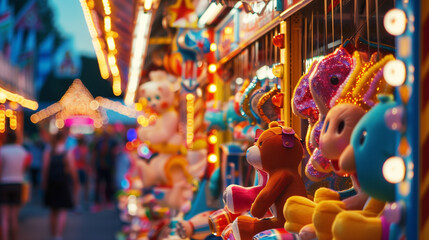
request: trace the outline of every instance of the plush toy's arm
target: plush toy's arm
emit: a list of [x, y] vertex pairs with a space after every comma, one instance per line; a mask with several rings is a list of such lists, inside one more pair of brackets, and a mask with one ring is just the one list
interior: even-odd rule
[[258, 195], [252, 205], [251, 210], [251, 214], [255, 217], [262, 218], [269, 209], [270, 207], [276, 200], [292, 182], [293, 178], [289, 172], [285, 170], [286, 171], [278, 171], [271, 175], [269, 177], [268, 181], [266, 185]]

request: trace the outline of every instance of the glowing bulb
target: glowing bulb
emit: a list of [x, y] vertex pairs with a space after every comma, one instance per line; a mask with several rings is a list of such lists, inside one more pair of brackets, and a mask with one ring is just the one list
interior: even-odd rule
[[61, 119], [56, 119], [55, 124], [58, 129], [59, 127], [59, 129], [64, 127], [64, 121]]
[[97, 110], [99, 108], [99, 104], [98, 101], [94, 100], [92, 100], [89, 105], [89, 107], [93, 110]]
[[145, 0], [144, 3], [144, 10], [147, 11], [151, 10], [152, 6], [152, 0]]
[[111, 17], [109, 16], [105, 16], [104, 19], [104, 24], [105, 32], [110, 32], [111, 30]]
[[5, 94], [2, 92], [0, 92], [0, 103], [5, 103], [6, 99], [7, 99]]
[[382, 171], [383, 173], [384, 178], [389, 182], [395, 184], [400, 182], [404, 179], [406, 171], [405, 165], [403, 159], [399, 157], [395, 156], [387, 159], [383, 165]]
[[215, 64], [210, 64], [208, 68], [209, 73], [213, 74], [214, 73], [217, 71], [217, 68]]
[[405, 82], [406, 74], [406, 69], [405, 65], [402, 61], [398, 60], [393, 60], [388, 62], [385, 66], [383, 70], [383, 75], [387, 83], [395, 87], [400, 86]]
[[216, 43], [211, 43], [210, 46], [210, 50], [211, 52], [215, 52], [217, 50], [217, 46]]
[[217, 90], [217, 86], [214, 84], [210, 84], [208, 87], [208, 92], [211, 93], [215, 93]]
[[239, 77], [236, 79], [236, 84], [239, 85], [243, 84], [244, 81], [243, 78]]
[[216, 155], [212, 153], [212, 155], [211, 153], [208, 157], [208, 162], [211, 163], [216, 163], [218, 159]]
[[135, 103], [135, 107], [134, 105], [136, 111], [142, 111], [143, 107], [143, 105], [142, 104], [138, 102], [139, 103]]
[[190, 93], [189, 92], [186, 96], [186, 100], [190, 101], [193, 100], [194, 100], [194, 95]]
[[38, 117], [37, 119], [36, 115], [33, 114], [30, 118], [31, 122], [33, 123], [37, 123], [38, 121]]
[[138, 208], [137, 204], [137, 200], [135, 196], [134, 195], [130, 195], [128, 198], [128, 202], [127, 207], [128, 212], [131, 216], [135, 216], [137, 213]]
[[208, 139], [208, 140], [210, 144], [214, 144], [217, 143], [217, 136], [215, 135], [210, 135]]
[[232, 34], [233, 33], [233, 29], [231, 27], [227, 27], [224, 29], [224, 33], [227, 35]]
[[13, 115], [13, 111], [11, 109], [7, 109], [5, 112], [6, 117], [10, 117], [9, 118]]
[[406, 28], [407, 20], [405, 12], [401, 10], [397, 9], [391, 9], [385, 14], [384, 21], [384, 26], [387, 32], [391, 34], [391, 35], [398, 36], [404, 33]]

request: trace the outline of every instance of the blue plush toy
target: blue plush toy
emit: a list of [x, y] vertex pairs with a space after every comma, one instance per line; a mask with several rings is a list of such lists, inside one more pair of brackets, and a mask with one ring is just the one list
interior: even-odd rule
[[343, 154], [343, 162], [341, 167], [344, 169], [349, 167], [349, 165], [355, 163], [357, 177], [361, 186], [362, 190], [371, 196], [379, 200], [390, 202], [395, 200], [395, 185], [386, 181], [382, 173], [384, 162], [390, 157], [395, 156], [396, 149], [399, 132], [390, 128], [386, 123], [389, 110], [397, 106], [390, 96], [379, 96], [380, 103], [372, 109], [359, 121], [352, 134], [350, 143], [353, 151], [352, 153], [350, 146], [347, 153], [354, 155], [354, 161], [344, 161], [348, 157], [353, 156]]
[[397, 145], [397, 140], [400, 133], [391, 127], [392, 117], [392, 112], [398, 112], [397, 105], [390, 96], [379, 96], [380, 103], [373, 108], [365, 115], [361, 119], [354, 129], [350, 140], [350, 144], [343, 152], [340, 158], [339, 164], [341, 170], [356, 175], [362, 191], [368, 194], [372, 199], [368, 202], [363, 211], [344, 211], [339, 213], [336, 217], [333, 223], [332, 230], [333, 237], [338, 240], [343, 239], [353, 240], [354, 239], [388, 239], [389, 233], [389, 224], [382, 215], [382, 212], [385, 202], [391, 202], [395, 200], [395, 184], [391, 183], [387, 181], [383, 171], [387, 160], [396, 155]]

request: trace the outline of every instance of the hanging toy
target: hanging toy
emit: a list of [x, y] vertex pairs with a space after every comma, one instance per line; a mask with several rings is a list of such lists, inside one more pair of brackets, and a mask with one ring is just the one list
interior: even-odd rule
[[262, 97], [260, 98], [257, 106], [259, 114], [264, 122], [269, 123], [269, 122], [279, 120], [280, 116], [280, 110], [283, 106], [283, 96], [278, 87], [276, 83], [269, 91], [262, 95]]
[[245, 90], [242, 96], [241, 97], [239, 104], [240, 104], [240, 111], [241, 115], [249, 120], [250, 124], [254, 125], [256, 124], [256, 120], [252, 113], [251, 112], [250, 107], [251, 109], [250, 102], [250, 98], [253, 93], [258, 89], [261, 87], [261, 81], [256, 77], [254, 77], [247, 88]]

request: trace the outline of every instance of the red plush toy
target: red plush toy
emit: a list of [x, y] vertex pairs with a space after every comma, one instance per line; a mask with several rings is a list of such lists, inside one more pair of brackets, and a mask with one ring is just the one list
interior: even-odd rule
[[[269, 177], [265, 187], [258, 194], [251, 207], [251, 215], [254, 217], [244, 216], [240, 216], [234, 221], [232, 226], [235, 239], [240, 240], [251, 240], [255, 234], [265, 230], [283, 227], [285, 220], [283, 213], [283, 206], [288, 198], [295, 195], [306, 196], [306, 191], [305, 186], [298, 172], [298, 167], [303, 157], [303, 148], [299, 139], [292, 128], [282, 127], [279, 123], [274, 121], [269, 124], [269, 128], [262, 133], [254, 145], [247, 150], [247, 160], [254, 168], [267, 173]], [[269, 209], [274, 217], [267, 218], [263, 218]]]

